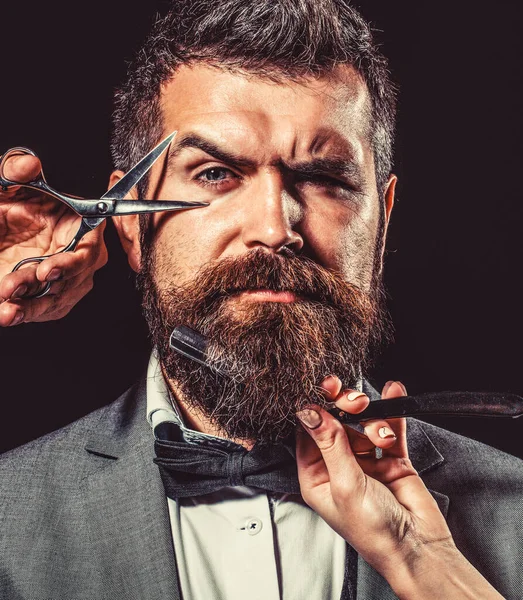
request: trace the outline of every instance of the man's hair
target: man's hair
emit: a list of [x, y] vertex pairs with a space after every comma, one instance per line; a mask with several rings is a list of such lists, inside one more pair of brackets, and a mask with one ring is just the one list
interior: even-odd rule
[[[370, 131], [378, 190], [382, 194], [391, 170], [395, 114], [395, 91], [388, 74], [386, 60], [373, 41], [369, 26], [347, 0], [174, 0], [169, 11], [164, 17], [157, 20], [128, 71], [127, 81], [116, 93], [113, 119], [112, 154], [115, 168], [126, 171], [158, 142], [163, 130], [160, 96], [162, 84], [169, 81], [179, 66], [199, 62], [239, 72], [248, 72], [280, 82], [290, 79], [295, 81], [327, 75], [340, 65], [352, 65], [365, 81], [370, 97]], [[138, 193], [144, 197], [147, 187], [147, 180], [142, 180]]]

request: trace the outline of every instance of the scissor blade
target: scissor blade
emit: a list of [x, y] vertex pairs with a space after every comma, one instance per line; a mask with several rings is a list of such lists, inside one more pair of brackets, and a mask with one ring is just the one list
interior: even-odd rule
[[155, 201], [127, 200], [115, 200], [114, 212], [110, 216], [117, 216], [165, 211], [183, 210], [193, 208], [204, 207], [210, 204], [206, 202], [199, 202], [160, 200]]
[[100, 198], [105, 198], [118, 200], [124, 198], [128, 193], [148, 171], [169, 145], [174, 138], [177, 132], [175, 131], [167, 137], [161, 142], [134, 166], [114, 185]]

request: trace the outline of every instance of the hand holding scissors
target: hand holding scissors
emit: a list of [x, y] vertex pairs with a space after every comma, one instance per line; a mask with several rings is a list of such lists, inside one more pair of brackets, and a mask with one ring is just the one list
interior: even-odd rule
[[[32, 151], [26, 148], [14, 148], [7, 151], [0, 160], [0, 303], [0, 326], [13, 325], [23, 321], [40, 321], [61, 318], [91, 289], [94, 271], [104, 265], [108, 257], [103, 241], [103, 225], [107, 217], [167, 210], [177, 210], [207, 206], [205, 203], [170, 201], [122, 200], [148, 171], [169, 145], [175, 134], [173, 133], [159, 144], [99, 199], [83, 199], [59, 193], [48, 185], [43, 174], [40, 161]], [[82, 217], [78, 226], [78, 216]]]

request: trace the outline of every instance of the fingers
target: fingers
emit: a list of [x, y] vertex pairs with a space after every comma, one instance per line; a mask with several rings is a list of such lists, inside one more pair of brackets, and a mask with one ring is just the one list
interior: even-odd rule
[[[105, 264], [106, 258], [106, 251], [103, 257], [86, 247], [76, 252], [61, 253], [50, 257], [39, 263], [31, 263], [22, 267], [17, 271], [7, 274], [0, 282], [0, 297], [6, 300], [28, 299], [42, 291], [48, 282], [68, 281], [90, 270], [95, 270]], [[54, 286], [54, 293], [60, 291], [60, 286]]]
[[342, 386], [342, 382], [338, 377], [333, 375], [329, 375], [322, 381], [321, 386], [322, 389], [325, 393], [327, 397], [334, 398], [338, 396], [341, 390]]
[[320, 386], [326, 397], [334, 401], [338, 407], [343, 409], [339, 403], [343, 404], [349, 401], [351, 409], [346, 412], [357, 413], [362, 411], [368, 406], [369, 398], [362, 392], [351, 389], [342, 389], [342, 382], [336, 375], [328, 375], [322, 382]]
[[[383, 573], [379, 565], [393, 564], [390, 560], [404, 547], [406, 556], [428, 541], [452, 538], [435, 502], [407, 458], [384, 457], [380, 460], [363, 461], [356, 458], [345, 427], [336, 419], [318, 405], [312, 405], [296, 413], [303, 426], [297, 429], [296, 454], [300, 486], [303, 498], [329, 525], [354, 547], [367, 562]], [[350, 402], [360, 401], [364, 406], [365, 400], [354, 391], [339, 391], [341, 387], [331, 381], [331, 390], [337, 391], [336, 405], [342, 404], [351, 411]], [[400, 384], [390, 385], [384, 392], [384, 397], [397, 396], [398, 392], [405, 393]], [[395, 419], [391, 426], [400, 426], [402, 419]]]
[[306, 501], [310, 505], [322, 497], [322, 487], [330, 486], [333, 497], [345, 498], [349, 495], [362, 492], [365, 485], [365, 476], [369, 475], [387, 485], [395, 485], [394, 493], [401, 493], [401, 484], [394, 482], [417, 474], [408, 458], [385, 457], [379, 460], [369, 460], [356, 457], [354, 442], [350, 441], [344, 426], [327, 412], [316, 405], [312, 405], [296, 414], [303, 426], [303, 430], [298, 429], [296, 452], [300, 485]]
[[36, 271], [36, 277], [40, 282], [55, 281], [62, 279], [70, 279], [86, 271], [91, 270], [95, 271], [105, 265], [107, 261], [107, 251], [103, 239], [103, 233], [105, 226], [105, 221], [95, 230], [86, 234], [74, 252], [59, 253], [50, 257], [39, 264]]
[[391, 380], [386, 382], [383, 388], [382, 393], [382, 398], [390, 398], [406, 396], [407, 395], [407, 391], [404, 385], [399, 381], [395, 381]]
[[351, 448], [345, 429], [341, 423], [317, 405], [312, 405], [296, 414], [307, 434], [303, 433], [297, 435], [297, 455], [298, 473], [301, 487], [307, 502], [314, 501], [314, 496], [305, 496], [308, 490], [319, 490], [323, 484], [329, 484], [334, 498], [337, 488], [355, 491], [364, 486], [365, 475], [361, 470]]
[[[353, 430], [349, 431], [350, 439], [353, 449], [356, 453], [369, 451], [375, 447], [387, 449], [393, 446], [397, 440], [397, 435], [386, 420], [374, 420], [363, 422], [363, 429], [360, 434]], [[327, 397], [334, 399], [335, 406], [345, 412], [352, 414], [357, 414], [366, 409], [369, 404], [370, 400], [366, 394], [357, 390], [349, 389], [344, 389], [340, 392], [342, 385], [338, 377], [330, 376], [323, 381], [321, 385]], [[338, 392], [334, 398], [332, 394]]]
[[23, 322], [24, 318], [24, 313], [15, 302], [2, 302], [0, 305], [0, 326], [3, 327], [14, 326], [19, 324]]
[[397, 442], [397, 435], [388, 422], [384, 420], [379, 420], [377, 421], [370, 421], [365, 424], [364, 428], [365, 434], [369, 440], [377, 447], [384, 449], [389, 449]]
[[350, 389], [345, 389], [335, 397], [334, 401], [337, 407], [343, 411], [352, 414], [358, 414], [367, 408], [370, 402], [369, 397], [363, 392], [348, 388]]
[[[86, 235], [79, 244], [75, 252], [59, 253], [48, 258], [39, 263], [32, 263], [6, 275], [0, 282], [0, 298], [7, 300], [0, 305], [0, 326], [13, 326], [21, 323], [57, 319], [68, 313], [74, 305], [92, 289], [94, 272], [107, 263], [107, 250], [103, 240], [103, 225]], [[44, 289], [47, 282], [52, 283], [50, 292], [41, 298], [30, 298]]]
[[65, 281], [53, 282], [50, 293], [40, 298], [22, 299], [3, 302], [0, 306], [0, 326], [13, 326], [26, 322], [39, 322], [59, 319], [67, 315], [70, 311], [93, 287], [92, 275], [88, 274]]
[[43, 284], [36, 279], [37, 263], [31, 263], [10, 274], [7, 274], [0, 282], [0, 298], [7, 300], [12, 300], [19, 299], [25, 296], [34, 295], [43, 289]]
[[[388, 424], [393, 430], [397, 437], [397, 442], [387, 450], [386, 455], [393, 457], [401, 457], [408, 458], [407, 437], [406, 438], [407, 427], [407, 423], [405, 418], [399, 418], [397, 419], [388, 419]], [[385, 384], [382, 393], [382, 399], [388, 399], [405, 396], [407, 395], [407, 391], [404, 385], [398, 381], [390, 381]]]
[[3, 167], [3, 174], [5, 178], [13, 181], [24, 182], [30, 181], [36, 178], [42, 169], [41, 162], [37, 157], [27, 154], [15, 154], [7, 159]]

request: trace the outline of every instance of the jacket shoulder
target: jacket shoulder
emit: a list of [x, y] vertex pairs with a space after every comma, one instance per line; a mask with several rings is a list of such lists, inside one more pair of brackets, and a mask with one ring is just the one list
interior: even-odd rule
[[477, 483], [480, 478], [485, 482], [495, 482], [501, 479], [510, 481], [517, 486], [523, 486], [523, 460], [483, 443], [425, 422], [416, 421], [424, 433], [441, 454], [444, 462], [441, 468], [445, 474], [452, 482], [465, 479]]
[[124, 435], [126, 427], [139, 410], [141, 381], [125, 392], [114, 402], [95, 411], [62, 428], [0, 455], [0, 504], [6, 510], [14, 503], [18, 504], [25, 499], [33, 502], [36, 497], [52, 492], [59, 493], [77, 489], [79, 482], [90, 472], [92, 463], [97, 457], [85, 450], [89, 440], [103, 430], [104, 435], [117, 441], [118, 436]]
[[512, 600], [523, 598], [523, 502], [523, 461], [490, 446], [424, 422], [416, 421], [423, 434], [440, 455], [439, 462], [420, 474], [429, 489], [445, 496], [447, 500], [446, 518], [456, 545], [465, 556], [505, 598]]

